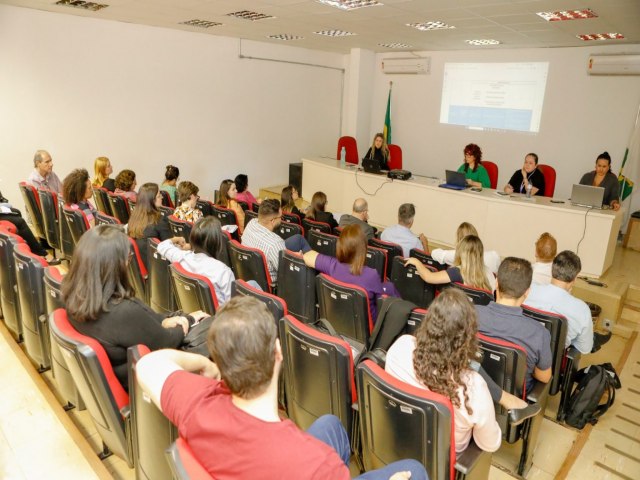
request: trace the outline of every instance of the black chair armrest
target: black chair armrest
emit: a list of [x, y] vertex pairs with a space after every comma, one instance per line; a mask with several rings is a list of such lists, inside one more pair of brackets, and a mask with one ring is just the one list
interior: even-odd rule
[[474, 441], [471, 441], [467, 448], [457, 457], [455, 465], [455, 469], [459, 472], [466, 476], [472, 471], [475, 465], [483, 454], [490, 454], [482, 450], [476, 445]]
[[582, 353], [572, 346], [571, 346], [566, 350], [566, 355], [567, 359], [571, 362], [571, 365], [567, 365], [567, 367], [571, 367], [576, 372], [579, 368], [580, 361], [581, 359]]
[[533, 388], [527, 395], [527, 401], [530, 403], [538, 403], [544, 405], [548, 397], [551, 381], [544, 383], [537, 381], [536, 382]]

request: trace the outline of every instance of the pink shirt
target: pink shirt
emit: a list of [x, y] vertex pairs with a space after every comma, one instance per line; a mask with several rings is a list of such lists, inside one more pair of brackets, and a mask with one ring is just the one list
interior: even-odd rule
[[251, 192], [247, 190], [243, 191], [245, 192], [237, 193], [235, 200], [244, 202], [251, 206], [251, 204], [256, 204], [258, 203], [256, 199], [251, 193]]
[[[461, 407], [454, 407], [455, 438], [456, 454], [464, 451], [470, 442], [472, 434], [477, 446], [485, 451], [492, 452], [497, 450], [501, 446], [502, 434], [500, 428], [495, 418], [495, 408], [485, 381], [478, 373], [472, 370], [466, 370], [461, 376], [467, 388], [468, 403], [473, 411], [470, 415], [464, 406], [464, 397], [462, 388], [458, 388], [458, 397], [460, 401]], [[416, 376], [413, 366], [413, 353], [416, 347], [416, 338], [410, 335], [403, 335], [389, 348], [386, 359], [385, 371], [408, 384], [427, 389]]]

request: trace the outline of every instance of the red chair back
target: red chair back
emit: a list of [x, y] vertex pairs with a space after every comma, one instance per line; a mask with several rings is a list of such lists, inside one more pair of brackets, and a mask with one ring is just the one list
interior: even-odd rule
[[556, 172], [554, 168], [548, 165], [540, 164], [537, 167], [543, 175], [545, 180], [545, 188], [544, 197], [553, 197], [555, 189], [556, 177]]
[[340, 160], [340, 155], [342, 147], [344, 147], [346, 151], [346, 163], [359, 164], [359, 158], [356, 139], [350, 136], [342, 136], [338, 141], [336, 158]]
[[497, 189], [499, 170], [497, 164], [489, 161], [482, 161], [480, 165], [483, 165], [487, 171], [490, 181], [490, 185], [492, 189]]
[[388, 144], [389, 152], [389, 160], [388, 165], [390, 170], [395, 169], [402, 169], [403, 162], [402, 161], [402, 150], [400, 146], [393, 144]]

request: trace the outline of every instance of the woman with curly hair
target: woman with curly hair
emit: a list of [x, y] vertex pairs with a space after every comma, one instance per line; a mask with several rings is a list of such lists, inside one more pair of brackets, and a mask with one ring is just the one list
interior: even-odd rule
[[502, 436], [500, 428], [495, 417], [494, 403], [488, 387], [482, 375], [470, 368], [470, 363], [474, 358], [478, 348], [476, 337], [477, 329], [477, 321], [475, 309], [464, 293], [456, 289], [446, 289], [431, 305], [414, 338], [411, 334], [400, 337], [389, 349], [386, 359], [386, 371], [403, 381], [412, 385], [428, 389], [449, 398], [454, 408], [456, 453], [466, 450], [473, 434], [474, 442], [483, 450], [491, 452], [495, 451], [500, 447]]
[[92, 186], [88, 171], [85, 169], [74, 169], [67, 175], [63, 181], [63, 197], [66, 205], [74, 209], [83, 211], [91, 227], [95, 226], [95, 217], [97, 212], [93, 206], [88, 200], [92, 198], [93, 192]]
[[482, 152], [479, 146], [475, 144], [467, 144], [464, 149], [464, 162], [456, 171], [465, 173], [466, 180], [468, 185], [474, 187], [478, 187], [491, 188], [491, 182], [487, 171], [481, 163], [482, 157]]

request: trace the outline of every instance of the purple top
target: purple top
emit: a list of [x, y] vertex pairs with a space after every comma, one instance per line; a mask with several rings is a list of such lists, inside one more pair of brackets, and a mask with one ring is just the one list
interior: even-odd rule
[[376, 303], [377, 297], [383, 294], [399, 297], [398, 293], [394, 286], [389, 282], [382, 283], [380, 277], [376, 270], [364, 265], [361, 275], [355, 275], [350, 272], [350, 265], [339, 262], [336, 258], [328, 256], [322, 254], [318, 254], [315, 264], [316, 270], [329, 275], [339, 281], [355, 285], [365, 289], [367, 292], [372, 319], [375, 324], [377, 317], [377, 312]]

